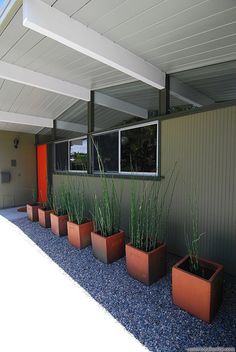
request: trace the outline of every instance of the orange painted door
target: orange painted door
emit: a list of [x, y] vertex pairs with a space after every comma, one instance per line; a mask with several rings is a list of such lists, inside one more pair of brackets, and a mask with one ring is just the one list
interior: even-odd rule
[[41, 202], [46, 202], [47, 200], [48, 177], [47, 172], [47, 144], [37, 145], [37, 167], [38, 187], [38, 201]]

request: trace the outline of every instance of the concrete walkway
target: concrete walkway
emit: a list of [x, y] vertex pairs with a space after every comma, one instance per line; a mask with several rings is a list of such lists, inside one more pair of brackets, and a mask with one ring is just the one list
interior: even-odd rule
[[16, 209], [0, 210], [0, 289], [0, 351], [7, 352], [75, 352], [91, 352], [95, 351], [110, 352], [123, 351], [132, 352], [147, 351], [145, 347], [129, 333], [83, 289], [77, 284], [18, 228], [7, 219], [13, 220], [27, 215], [23, 213], [17, 213]]

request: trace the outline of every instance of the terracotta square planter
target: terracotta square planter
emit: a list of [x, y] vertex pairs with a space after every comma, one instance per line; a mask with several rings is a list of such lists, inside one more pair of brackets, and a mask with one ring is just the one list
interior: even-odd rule
[[223, 266], [214, 262], [200, 258], [200, 265], [212, 271], [212, 275], [208, 280], [184, 270], [184, 266], [190, 258], [186, 256], [175, 265], [172, 269], [172, 291], [173, 303], [189, 313], [207, 322], [211, 322], [221, 302], [222, 298], [223, 274]]
[[43, 227], [47, 228], [51, 227], [51, 225], [50, 214], [54, 212], [53, 210], [46, 210], [39, 208], [38, 211], [39, 224]]
[[77, 248], [81, 249], [86, 247], [90, 245], [91, 243], [91, 233], [93, 230], [93, 222], [91, 221], [82, 224], [78, 224], [68, 221], [67, 224], [68, 239], [71, 244]]
[[128, 273], [134, 278], [139, 281], [147, 285], [151, 285], [153, 283], [157, 281], [166, 274], [166, 249], [167, 247], [165, 243], [161, 244], [155, 249], [149, 252], [146, 252], [136, 248], [129, 243], [126, 246], [126, 264]]
[[40, 204], [36, 205], [27, 204], [26, 209], [27, 207], [27, 213], [28, 219], [34, 222], [38, 221], [38, 209], [40, 208]]
[[50, 214], [51, 226], [51, 231], [56, 235], [60, 236], [67, 235], [67, 227], [68, 215], [63, 215], [59, 216], [53, 213]]
[[120, 230], [121, 231], [113, 235], [106, 237], [104, 237], [97, 233], [93, 232], [91, 234], [91, 238], [93, 253], [96, 258], [105, 263], [111, 263], [119, 259], [125, 255], [125, 235], [124, 231]]

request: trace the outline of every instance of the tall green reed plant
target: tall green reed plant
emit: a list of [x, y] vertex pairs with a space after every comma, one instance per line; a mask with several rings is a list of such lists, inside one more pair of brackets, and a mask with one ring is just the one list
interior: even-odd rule
[[42, 208], [45, 210], [52, 210], [53, 208], [53, 196], [52, 192], [50, 188], [48, 188], [47, 196], [47, 200], [44, 202], [43, 203]]
[[53, 209], [56, 215], [60, 216], [61, 215], [66, 215], [67, 213], [67, 207], [66, 209], [67, 204], [67, 200], [68, 194], [67, 196], [68, 191], [66, 186], [65, 183], [62, 183], [57, 189], [53, 191], [52, 200]]
[[88, 213], [88, 203], [87, 199], [85, 195], [85, 186], [83, 180], [83, 179], [79, 180], [81, 181], [69, 182], [67, 187], [68, 187], [66, 195], [66, 208], [69, 219], [69, 221], [79, 224], [82, 224], [88, 221], [87, 215]]
[[99, 152], [98, 146], [93, 142], [94, 147], [97, 154], [100, 176], [101, 196], [94, 195], [94, 207], [92, 215], [95, 225], [95, 231], [105, 237], [110, 236], [120, 231], [121, 207], [122, 196], [123, 190], [123, 184], [121, 184], [121, 189], [119, 194], [117, 190], [113, 178], [108, 179], [105, 174], [105, 171], [101, 156]]
[[177, 179], [176, 170], [176, 163], [169, 177], [165, 183], [162, 181], [152, 181], [150, 185], [148, 185], [143, 182], [140, 188], [140, 181], [133, 181], [131, 191], [130, 229], [130, 241], [133, 246], [146, 252], [148, 252], [158, 247], [158, 243], [163, 242], [164, 236], [165, 224], [167, 221], [172, 200]]
[[37, 186], [33, 186], [32, 189], [32, 200], [31, 205], [38, 205], [38, 191]]
[[187, 226], [185, 225], [184, 233], [185, 235], [185, 241], [187, 249], [187, 250], [190, 260], [189, 265], [190, 263], [190, 271], [194, 273], [199, 273], [200, 269], [199, 259], [200, 241], [201, 237], [207, 233], [204, 232], [200, 233], [199, 228], [199, 208], [196, 193], [195, 191], [189, 198], [188, 205], [189, 203], [190, 216], [191, 222], [190, 220], [190, 225], [188, 231], [186, 230]]

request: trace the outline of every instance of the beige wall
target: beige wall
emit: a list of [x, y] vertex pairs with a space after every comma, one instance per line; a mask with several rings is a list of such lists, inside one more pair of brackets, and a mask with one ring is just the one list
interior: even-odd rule
[[[169, 219], [167, 238], [169, 251], [183, 256], [186, 252], [184, 237], [184, 227], [189, 221], [189, 207], [187, 199], [196, 190], [198, 198], [200, 213], [200, 230], [207, 233], [202, 238], [201, 255], [224, 264], [227, 272], [236, 275], [236, 261], [235, 257], [236, 243], [236, 106], [220, 109], [162, 121], [161, 130], [161, 155], [162, 175], [166, 176], [173, 166], [177, 162], [179, 174]], [[131, 180], [126, 180], [122, 208], [123, 227], [128, 233], [128, 222], [130, 191]], [[99, 179], [95, 177], [88, 177], [90, 195], [99, 189]], [[54, 186], [58, 185], [65, 176], [54, 175]], [[123, 181], [116, 180], [117, 185]], [[156, 182], [167, 182], [164, 180]], [[79, 176], [70, 176], [74, 178]]]
[[[34, 142], [34, 135], [4, 131], [0, 131], [0, 171], [7, 171], [11, 173], [11, 182], [2, 184], [0, 179], [0, 208], [21, 205], [32, 199], [32, 190], [35, 186], [36, 182], [36, 158]], [[21, 140], [17, 149], [14, 148], [13, 141], [16, 136]], [[11, 167], [11, 160], [16, 160], [17, 164], [16, 167]]]

